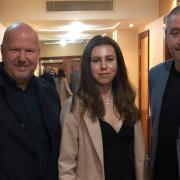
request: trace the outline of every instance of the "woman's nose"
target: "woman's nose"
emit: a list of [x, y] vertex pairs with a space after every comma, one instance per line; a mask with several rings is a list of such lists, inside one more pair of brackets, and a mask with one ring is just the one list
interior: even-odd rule
[[107, 64], [105, 60], [102, 60], [101, 64], [101, 68], [104, 69], [108, 68], [107, 67]]

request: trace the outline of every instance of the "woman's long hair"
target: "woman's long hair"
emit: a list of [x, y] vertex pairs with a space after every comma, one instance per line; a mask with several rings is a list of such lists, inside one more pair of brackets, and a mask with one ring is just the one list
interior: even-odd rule
[[127, 72], [123, 56], [119, 46], [114, 40], [107, 36], [97, 35], [89, 41], [84, 50], [81, 61], [81, 73], [79, 89], [77, 93], [73, 98], [73, 102], [71, 108], [71, 113], [75, 110], [76, 98], [79, 97], [81, 102], [81, 116], [83, 116], [86, 110], [90, 113], [91, 118], [93, 119], [97, 117], [101, 119], [105, 116], [105, 106], [99, 91], [97, 87], [96, 82], [93, 77], [90, 69], [91, 55], [92, 51], [95, 46], [107, 45], [111, 45], [114, 49], [116, 53], [117, 61], [117, 73], [113, 80], [112, 85], [112, 89], [113, 103], [114, 107], [124, 121], [125, 120], [130, 124], [134, 124], [139, 118], [139, 114], [136, 106], [135, 105], [135, 93], [128, 79]]
[[59, 69], [58, 72], [58, 77], [60, 78], [64, 77], [65, 79], [66, 76], [64, 70], [65, 69]]

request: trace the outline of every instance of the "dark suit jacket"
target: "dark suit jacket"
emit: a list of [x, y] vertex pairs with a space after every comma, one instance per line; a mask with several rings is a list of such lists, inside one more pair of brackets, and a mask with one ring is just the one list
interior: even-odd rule
[[[158, 136], [158, 133], [159, 119], [163, 97], [168, 79], [173, 62], [174, 61], [170, 60], [153, 67], [150, 71], [149, 76], [149, 95], [150, 101], [151, 117], [152, 121], [151, 126], [152, 131], [151, 136], [151, 150], [150, 165], [151, 165], [150, 169], [150, 173], [153, 177], [154, 172], [153, 171], [154, 164], [155, 162]], [[177, 141], [177, 149], [178, 157], [179, 171], [179, 175], [180, 173], [180, 129]]]
[[70, 76], [70, 88], [73, 94], [74, 94], [78, 91], [80, 76], [80, 72], [78, 71], [73, 71]]
[[20, 102], [17, 96], [14, 96], [14, 93], [10, 87], [8, 87], [0, 74], [0, 180], [58, 180], [57, 161], [59, 152], [60, 136], [60, 124], [59, 120], [60, 108], [59, 98], [54, 88], [53, 88], [44, 80], [40, 78], [35, 78], [38, 88], [38, 96], [42, 112], [42, 116], [44, 121], [47, 128], [50, 139], [50, 151], [49, 155], [47, 175], [46, 177], [42, 177], [42, 169], [41, 165], [37, 160], [35, 150], [35, 145], [25, 126], [23, 122], [26, 117], [24, 110], [21, 108]]

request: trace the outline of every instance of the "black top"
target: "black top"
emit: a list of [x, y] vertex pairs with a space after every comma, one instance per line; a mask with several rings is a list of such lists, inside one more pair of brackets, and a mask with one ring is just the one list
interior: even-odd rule
[[104, 162], [105, 180], [135, 180], [134, 161], [134, 150], [133, 146], [134, 134], [134, 129], [131, 125], [130, 127], [126, 122], [123, 123], [121, 128], [118, 133], [115, 131], [113, 127], [106, 122], [101, 120], [100, 119], [100, 123], [102, 134], [103, 144], [104, 158]]
[[178, 167], [177, 152], [176, 143], [178, 134], [180, 119], [180, 73], [175, 70], [174, 64], [173, 64], [167, 84], [163, 98], [161, 110], [160, 115], [159, 129], [158, 136], [158, 142], [154, 172], [155, 172], [154, 176], [154, 180], [178, 180]]

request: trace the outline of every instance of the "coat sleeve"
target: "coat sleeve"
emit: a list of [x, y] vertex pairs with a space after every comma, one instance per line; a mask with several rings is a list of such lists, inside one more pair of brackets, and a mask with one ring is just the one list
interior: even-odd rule
[[68, 83], [67, 78], [63, 78], [64, 83], [66, 91], [68, 92], [68, 95], [72, 96], [73, 94], [70, 88]]
[[60, 149], [60, 153], [58, 161], [59, 180], [77, 180], [76, 170], [77, 164], [78, 144], [78, 123], [74, 115], [69, 111], [71, 103], [68, 103], [63, 106], [61, 115], [62, 129], [61, 144]]
[[0, 180], [8, 180], [8, 177], [4, 174], [6, 173], [3, 173], [0, 169]]
[[145, 149], [143, 135], [141, 124], [141, 122], [139, 121], [135, 124], [134, 129], [134, 142], [135, 158], [135, 163], [136, 179], [139, 180], [143, 180], [147, 179], [145, 177], [146, 174], [145, 173]]

